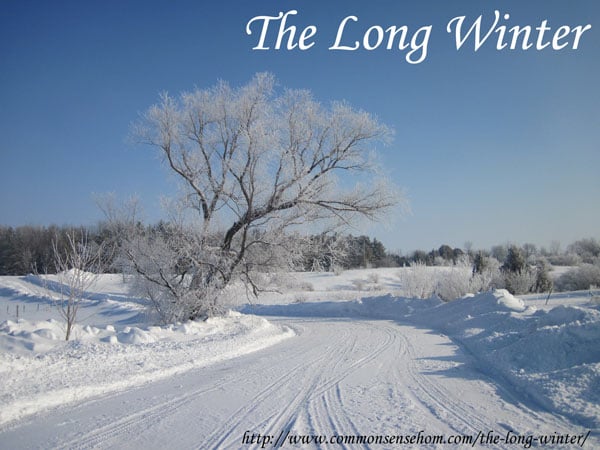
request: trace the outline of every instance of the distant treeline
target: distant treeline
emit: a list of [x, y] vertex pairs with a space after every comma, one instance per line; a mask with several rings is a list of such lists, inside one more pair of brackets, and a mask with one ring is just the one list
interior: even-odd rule
[[[76, 242], [86, 241], [91, 245], [99, 245], [111, 238], [111, 232], [106, 228], [101, 226], [93, 227], [52, 226], [26, 226], [12, 227], [0, 226], [0, 275], [25, 275], [33, 272], [46, 273], [55, 273], [55, 253], [62, 254], [67, 253], [67, 234], [71, 234]], [[106, 262], [106, 271], [114, 270], [112, 262], [114, 258], [107, 247]]]
[[[314, 235], [308, 239], [302, 270], [332, 271], [338, 269], [349, 269], [371, 267], [397, 267], [408, 266], [415, 263], [431, 266], [453, 265], [466, 260], [474, 263], [483, 256], [496, 259], [500, 264], [505, 264], [510, 253], [517, 249], [527, 263], [533, 264], [541, 258], [554, 265], [563, 265], [574, 266], [582, 264], [600, 264], [600, 243], [593, 238], [578, 240], [570, 245], [563, 251], [558, 243], [553, 243], [549, 249], [539, 248], [532, 244], [525, 244], [521, 246], [509, 245], [497, 245], [488, 250], [474, 250], [468, 242], [463, 249], [444, 245], [430, 251], [417, 250], [407, 255], [388, 251], [379, 240], [364, 235], [360, 236], [333, 234]], [[0, 275], [24, 275], [34, 271], [54, 273], [54, 246], [60, 251], [64, 250], [67, 233], [74, 233], [77, 238], [85, 236], [86, 241], [94, 246], [118, 241], [110, 227], [100, 224], [92, 227], [53, 226], [24, 226], [14, 227], [0, 226]], [[103, 263], [106, 272], [117, 272], [116, 261], [117, 254], [113, 245], [103, 245], [105, 253]], [[157, 224], [145, 226], [150, 230], [168, 230], [169, 226], [162, 221]]]

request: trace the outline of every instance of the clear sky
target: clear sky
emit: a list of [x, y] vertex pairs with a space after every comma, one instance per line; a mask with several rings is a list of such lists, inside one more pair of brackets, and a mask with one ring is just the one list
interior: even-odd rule
[[[309, 88], [320, 101], [345, 99], [358, 108], [372, 112], [396, 131], [393, 144], [381, 149], [381, 163], [410, 199], [411, 214], [393, 213], [387, 226], [363, 227], [354, 231], [377, 237], [391, 250], [433, 249], [444, 243], [459, 247], [470, 240], [476, 249], [509, 242], [547, 245], [555, 239], [565, 244], [581, 237], [600, 237], [600, 5], [597, 0], [477, 0], [351, 1], [347, 0], [97, 1], [4, 1], [0, 7], [0, 224], [92, 224], [103, 217], [93, 201], [93, 193], [113, 192], [122, 197], [138, 194], [150, 220], [160, 217], [158, 197], [174, 191], [174, 181], [153, 151], [128, 142], [129, 125], [165, 91], [175, 94], [195, 88], [212, 86], [219, 78], [236, 85], [247, 83], [255, 72], [271, 71], [283, 87]], [[408, 64], [406, 50], [380, 48], [373, 50], [331, 51], [339, 24], [350, 14], [359, 19], [347, 23], [340, 45], [353, 45], [371, 27], [408, 26], [409, 41], [420, 27], [431, 26], [426, 56], [420, 64]], [[481, 15], [483, 31], [492, 25], [496, 8], [501, 14], [499, 25], [532, 27], [532, 49], [496, 50], [497, 32], [475, 53], [472, 37], [460, 50], [446, 28], [452, 17], [465, 16], [465, 28]], [[274, 49], [278, 24], [271, 23], [265, 44], [271, 50], [251, 50], [258, 45], [261, 24], [255, 21], [251, 37], [246, 34], [246, 23], [254, 17], [293, 10], [299, 11], [287, 21], [301, 30], [310, 25], [318, 27], [309, 50]], [[573, 32], [561, 40], [570, 44], [561, 50], [536, 49], [538, 29], [545, 19], [548, 28], [541, 43], [550, 42], [559, 27], [593, 26], [582, 34], [578, 49], [573, 49]]]

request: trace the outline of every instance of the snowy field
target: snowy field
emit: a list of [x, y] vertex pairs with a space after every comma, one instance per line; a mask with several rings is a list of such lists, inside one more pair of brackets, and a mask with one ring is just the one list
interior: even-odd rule
[[[122, 275], [103, 275], [86, 295], [71, 342], [64, 342], [64, 326], [55, 306], [60, 290], [52, 276], [44, 282], [34, 276], [0, 278], [0, 448], [270, 448], [282, 446], [292, 448], [464, 448], [464, 443], [482, 448], [524, 448], [544, 446], [555, 448], [600, 448], [600, 306], [588, 291], [516, 298], [505, 291], [489, 292], [446, 303], [436, 299], [411, 299], [403, 297], [401, 268], [356, 271], [298, 274], [294, 278], [274, 276], [267, 279], [273, 290], [250, 304], [244, 296], [231, 293], [233, 311], [227, 317], [165, 326], [153, 325], [143, 300], [130, 297]], [[400, 438], [409, 440], [409, 445], [398, 445]], [[445, 443], [433, 440], [438, 435]]]

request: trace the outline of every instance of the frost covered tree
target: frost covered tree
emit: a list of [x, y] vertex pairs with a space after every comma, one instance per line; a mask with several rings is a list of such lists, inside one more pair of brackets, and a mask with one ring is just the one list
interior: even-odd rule
[[569, 252], [577, 255], [581, 258], [584, 263], [593, 264], [599, 260], [600, 260], [600, 243], [593, 238], [589, 238], [576, 241], [568, 247]]
[[506, 258], [504, 263], [502, 267], [505, 271], [513, 273], [521, 273], [526, 267], [526, 263], [525, 258], [521, 249], [515, 245], [511, 245], [508, 250]]
[[[246, 85], [235, 88], [222, 81], [213, 87], [186, 92], [177, 97], [162, 93], [159, 102], [147, 110], [133, 132], [138, 140], [158, 149], [169, 169], [182, 184], [181, 196], [171, 202], [177, 211], [168, 232], [138, 230], [123, 241], [130, 269], [136, 274], [165, 321], [203, 318], [219, 313], [219, 297], [234, 280], [241, 280], [251, 293], [256, 294], [259, 290], [252, 273], [285, 267], [301, 257], [302, 225], [310, 222], [312, 230], [349, 223], [358, 216], [374, 219], [398, 202], [397, 190], [376, 173], [372, 158], [375, 143], [388, 139], [391, 132], [369, 113], [354, 109], [344, 102], [337, 102], [325, 107], [304, 90], [277, 90], [273, 75], [258, 74]], [[356, 176], [364, 183], [350, 186], [347, 178], [337, 178], [345, 173]]]
[[[518, 247], [513, 245], [508, 248], [507, 256], [502, 268], [504, 274], [505, 288], [513, 294], [524, 294], [536, 291], [536, 285], [538, 281], [538, 275], [536, 270], [531, 268], [527, 263], [523, 251]], [[547, 283], [540, 278], [540, 286]]]
[[70, 340], [73, 328], [77, 321], [79, 310], [86, 292], [96, 281], [103, 265], [102, 261], [103, 247], [90, 240], [86, 232], [77, 233], [73, 230], [65, 234], [64, 241], [60, 245], [57, 238], [52, 242], [54, 262], [60, 297], [55, 303], [60, 314], [66, 322], [65, 331], [65, 340]]
[[304, 260], [303, 265], [304, 270], [313, 271], [333, 271], [340, 270], [344, 267], [348, 252], [349, 241], [348, 237], [335, 233], [323, 233], [323, 234], [312, 236], [308, 239], [309, 245], [306, 249], [303, 256]]
[[504, 263], [507, 257], [508, 253], [508, 246], [504, 245], [496, 245], [491, 248], [490, 255], [500, 262], [500, 263]]
[[535, 292], [551, 292], [553, 289], [553, 281], [550, 275], [551, 266], [544, 258], [540, 258], [536, 263], [536, 275]]

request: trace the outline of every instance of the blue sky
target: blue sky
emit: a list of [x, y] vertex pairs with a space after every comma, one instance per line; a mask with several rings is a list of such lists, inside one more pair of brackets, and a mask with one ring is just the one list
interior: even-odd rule
[[[129, 125], [165, 91], [175, 94], [195, 87], [211, 87], [220, 78], [236, 86], [248, 82], [255, 72], [271, 71], [283, 87], [308, 88], [322, 101], [345, 99], [353, 105], [371, 112], [396, 131], [393, 144], [381, 149], [381, 165], [410, 198], [411, 214], [393, 213], [387, 225], [361, 227], [353, 232], [378, 236], [390, 250], [432, 249], [445, 243], [459, 247], [469, 240], [478, 248], [509, 242], [547, 245], [555, 239], [565, 244], [582, 237], [600, 237], [600, 88], [600, 4], [595, 0], [556, 1], [552, 0], [386, 1], [263, 0], [249, 1], [8, 1], [0, 9], [0, 223], [14, 226], [26, 224], [92, 224], [103, 217], [92, 199], [94, 193], [113, 192], [122, 197], [138, 194], [151, 221], [160, 216], [158, 197], [174, 191], [174, 181], [153, 151], [128, 142]], [[537, 27], [546, 19], [550, 37], [559, 26], [593, 25], [582, 36], [578, 50], [497, 50], [491, 39], [474, 53], [471, 41], [457, 52], [453, 36], [445, 32], [449, 19], [464, 15], [470, 24], [481, 14], [485, 25], [493, 21], [495, 8], [511, 17], [504, 24]], [[427, 56], [421, 64], [407, 64], [405, 50], [331, 51], [339, 23], [348, 15], [358, 16], [358, 22], [349, 22], [343, 37], [348, 45], [361, 38], [370, 26], [408, 25], [410, 38], [419, 27], [431, 25]], [[315, 45], [308, 50], [251, 50], [257, 45], [259, 26], [251, 37], [245, 33], [246, 24], [252, 17], [297, 9], [298, 13], [287, 22], [300, 28], [316, 25]], [[274, 45], [273, 28], [266, 41]]]

